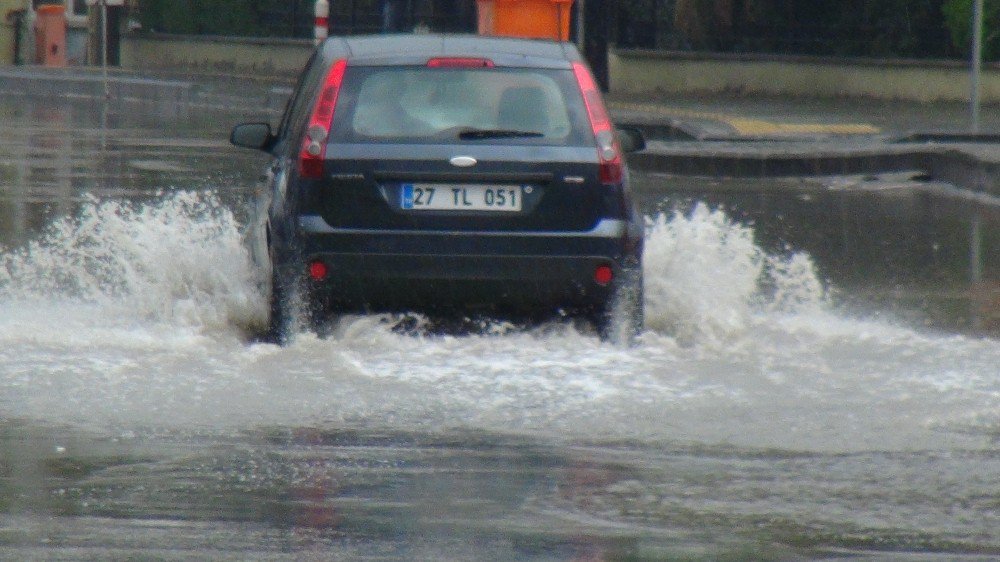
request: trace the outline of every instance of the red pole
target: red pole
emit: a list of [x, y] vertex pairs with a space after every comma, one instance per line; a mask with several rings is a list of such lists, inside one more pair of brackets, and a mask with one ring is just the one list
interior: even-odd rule
[[314, 41], [317, 45], [327, 38], [328, 34], [329, 18], [329, 4], [328, 0], [316, 0], [315, 5]]

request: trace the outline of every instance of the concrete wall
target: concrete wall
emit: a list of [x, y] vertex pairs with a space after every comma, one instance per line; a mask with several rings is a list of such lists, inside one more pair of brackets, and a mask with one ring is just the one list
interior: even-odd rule
[[[865, 97], [919, 101], [961, 101], [969, 99], [970, 82], [968, 65], [957, 61], [922, 61], [853, 59], [756, 55], [729, 55], [655, 51], [613, 50], [609, 55], [611, 91], [623, 94], [725, 92], [773, 95], [832, 97]], [[1000, 65], [990, 64], [983, 67], [981, 96], [984, 103], [1000, 103]]]
[[[15, 31], [12, 26], [0, 21], [0, 64], [13, 64], [14, 50], [14, 35]], [[0, 12], [0, 19], [4, 15]]]
[[[956, 61], [929, 61], [852, 59], [757, 55], [728, 55], [678, 52], [613, 50], [608, 54], [611, 91], [622, 94], [732, 92], [754, 94], [829, 97], [865, 97], [919, 101], [965, 101], [969, 99], [969, 65]], [[294, 77], [301, 70], [313, 49], [312, 40], [297, 40], [155, 35], [128, 35], [122, 38], [122, 68], [144, 71], [162, 70], [195, 73], [200, 72], [269, 77]], [[1000, 64], [984, 65], [982, 80], [982, 99], [984, 103], [1000, 103]]]
[[123, 68], [144, 71], [157, 71], [200, 72], [267, 77], [295, 77], [302, 69], [313, 50], [313, 42], [308, 40], [252, 39], [221, 37], [152, 35], [127, 35], [121, 39], [121, 62]]

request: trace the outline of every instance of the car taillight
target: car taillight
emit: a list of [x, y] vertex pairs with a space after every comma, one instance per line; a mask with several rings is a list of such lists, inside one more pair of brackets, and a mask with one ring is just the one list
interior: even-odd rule
[[347, 60], [338, 60], [331, 66], [312, 112], [300, 152], [299, 165], [300, 176], [308, 178], [317, 178], [322, 176], [327, 141], [339, 92], [347, 64]]
[[433, 68], [494, 68], [494, 63], [492, 60], [483, 58], [461, 57], [442, 57], [438, 58], [428, 59], [427, 66]]
[[623, 171], [623, 165], [621, 153], [609, 116], [605, 107], [598, 86], [587, 68], [583, 63], [575, 62], [572, 67], [585, 104], [591, 126], [598, 148], [600, 179], [602, 183], [607, 184], [619, 183], [622, 179]]
[[328, 274], [328, 269], [324, 262], [318, 261], [314, 261], [309, 264], [309, 274], [312, 279], [316, 281], [320, 281], [326, 278]]
[[614, 276], [612, 268], [607, 265], [600, 265], [595, 269], [594, 276], [594, 280], [598, 285], [605, 286], [610, 284]]

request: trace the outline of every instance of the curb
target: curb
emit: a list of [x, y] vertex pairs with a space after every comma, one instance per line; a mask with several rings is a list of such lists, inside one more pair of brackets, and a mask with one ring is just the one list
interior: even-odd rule
[[984, 160], [956, 149], [948, 149], [943, 152], [935, 152], [924, 155], [923, 160], [926, 169], [932, 177], [977, 193], [984, 193], [995, 196], [1000, 196], [1000, 162]]
[[918, 169], [925, 155], [914, 152], [883, 152], [873, 151], [851, 152], [824, 152], [820, 150], [793, 154], [762, 152], [721, 152], [708, 146], [692, 150], [663, 152], [651, 149], [632, 155], [629, 162], [643, 170], [668, 174], [738, 178], [853, 175], [883, 172], [896, 172]]
[[0, 69], [0, 92], [13, 95], [52, 96], [62, 97], [66, 96], [105, 99], [105, 83], [108, 88], [108, 95], [113, 98], [165, 104], [190, 104], [195, 86], [193, 82], [172, 80], [161, 80], [123, 76], [117, 73], [109, 73], [106, 80], [101, 73], [84, 73], [40, 68], [25, 69], [17, 68], [16, 70]]
[[708, 146], [666, 151], [651, 148], [629, 155], [629, 164], [643, 171], [670, 175], [739, 178], [796, 177], [866, 175], [914, 171], [923, 172], [929, 180], [946, 182], [968, 191], [1000, 196], [1000, 162], [988, 161], [950, 146], [932, 147], [925, 146], [910, 148], [888, 145], [881, 149], [875, 148], [856, 151], [826, 152], [820, 150], [795, 153], [752, 152], [742, 151], [727, 152], [715, 150]]

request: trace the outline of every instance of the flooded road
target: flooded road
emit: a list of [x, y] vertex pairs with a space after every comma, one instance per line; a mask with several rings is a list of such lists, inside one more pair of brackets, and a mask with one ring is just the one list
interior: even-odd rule
[[739, 182], [636, 174], [649, 224], [646, 256], [647, 332], [634, 350], [601, 344], [590, 329], [563, 321], [527, 328], [495, 323], [464, 337], [397, 333], [392, 317], [350, 317], [328, 338], [302, 333], [286, 348], [252, 341], [265, 307], [241, 243], [242, 204], [265, 159], [227, 146], [229, 125], [255, 116], [215, 110], [164, 116], [82, 102], [49, 102], [16, 98], [0, 100], [0, 466], [0, 558], [24, 560], [787, 560], [791, 559], [990, 560], [1000, 556], [1000, 356], [991, 289], [999, 282], [998, 204], [898, 186], [899, 177]]

